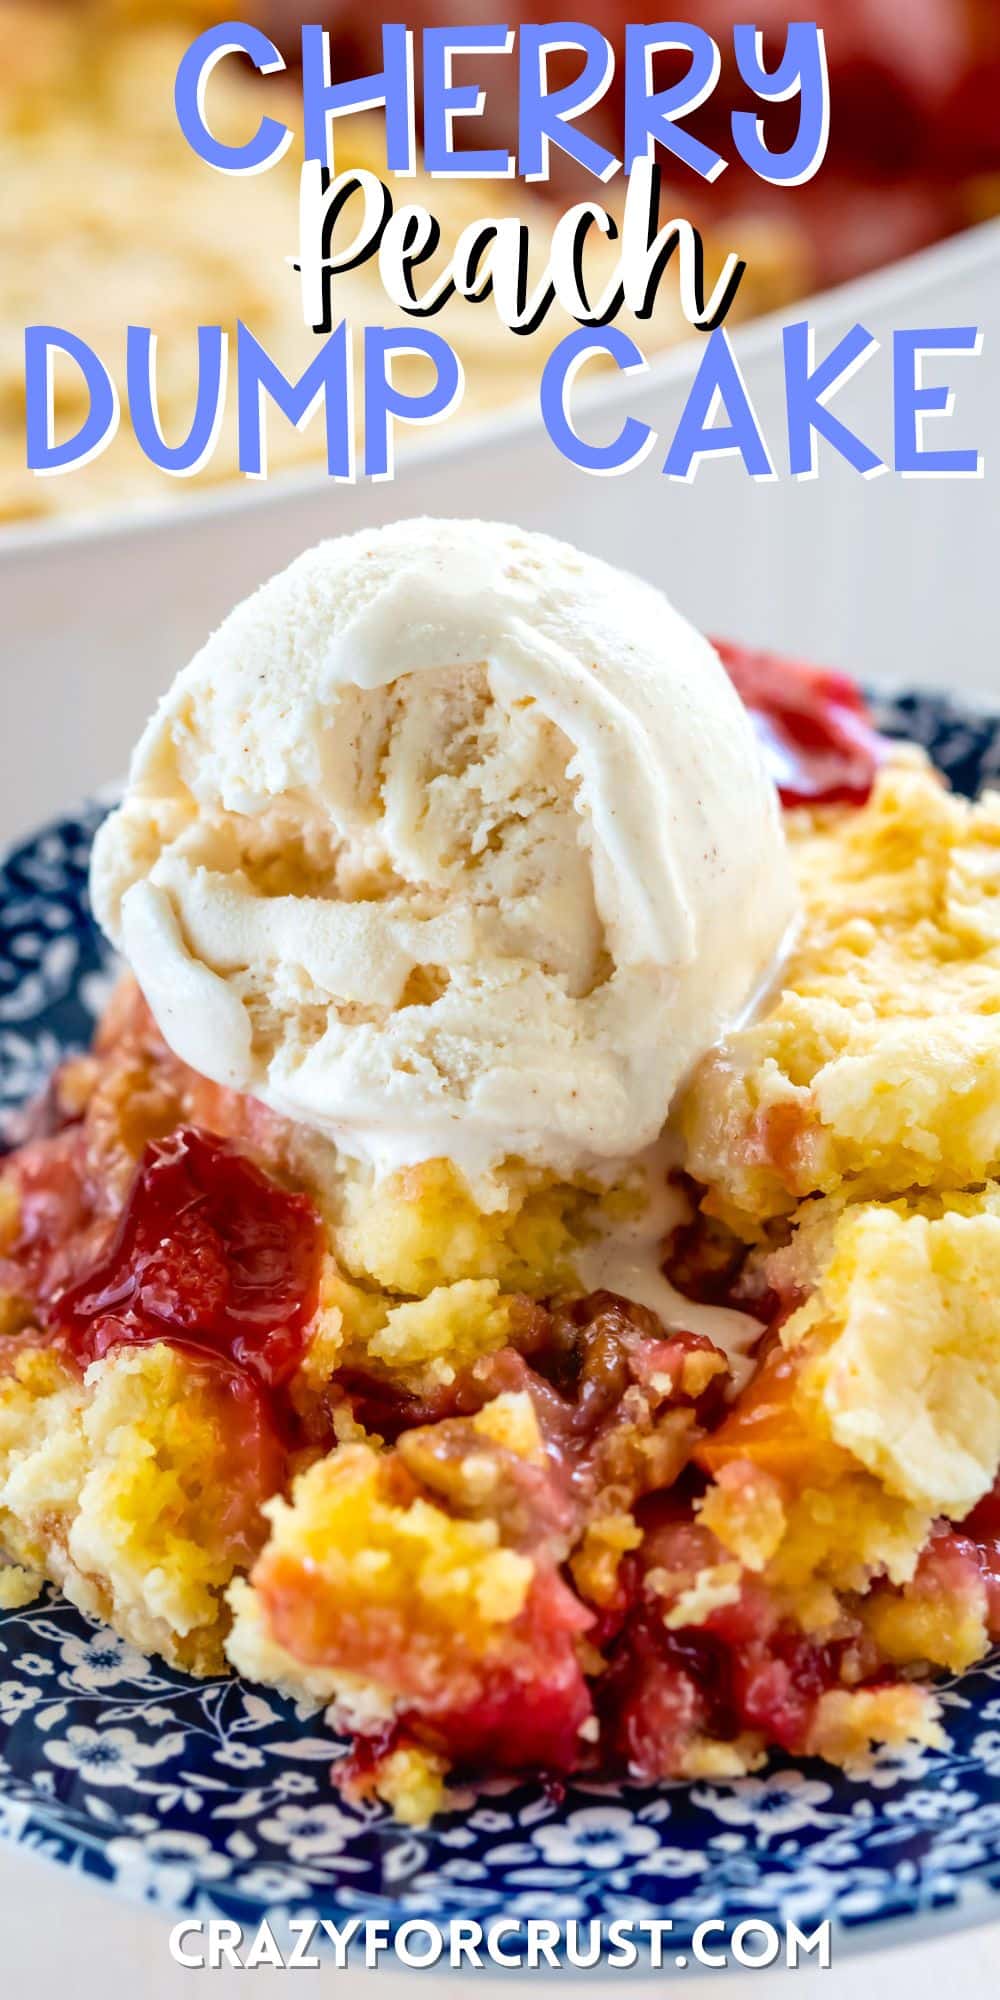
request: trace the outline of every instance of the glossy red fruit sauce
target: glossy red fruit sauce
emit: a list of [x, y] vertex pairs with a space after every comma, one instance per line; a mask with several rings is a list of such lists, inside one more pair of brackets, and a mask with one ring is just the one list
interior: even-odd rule
[[[656, 1782], [679, 1771], [692, 1738], [706, 1734], [725, 1741], [751, 1730], [794, 1755], [805, 1754], [822, 1695], [842, 1685], [843, 1644], [820, 1645], [783, 1622], [767, 1590], [752, 1578], [745, 1580], [736, 1603], [713, 1612], [700, 1627], [666, 1630], [661, 1610], [639, 1600], [611, 1651], [608, 1674], [597, 1690], [605, 1754], [644, 1782]], [[873, 1649], [861, 1661], [861, 1674], [868, 1687], [893, 1680]]]
[[866, 801], [886, 752], [886, 740], [877, 733], [860, 690], [848, 676], [718, 639], [712, 642], [753, 720], [767, 767], [786, 806], [844, 803], [860, 805]]
[[321, 1222], [310, 1200], [280, 1188], [238, 1150], [203, 1131], [185, 1127], [146, 1148], [109, 1248], [84, 1275], [55, 1294], [46, 1314], [82, 1367], [117, 1347], [161, 1339], [219, 1357], [251, 1377], [268, 1396], [285, 1386], [304, 1356], [307, 1327], [316, 1307], [322, 1244]]
[[1000, 1641], [1000, 1475], [992, 1488], [962, 1522], [946, 1532], [932, 1549], [947, 1546], [965, 1560], [979, 1580], [985, 1593], [986, 1621], [990, 1638], [995, 1642]]

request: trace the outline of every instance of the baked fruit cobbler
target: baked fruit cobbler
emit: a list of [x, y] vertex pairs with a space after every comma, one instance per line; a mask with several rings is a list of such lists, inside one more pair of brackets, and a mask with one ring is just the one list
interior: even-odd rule
[[[674, 1080], [665, 1137], [614, 1168], [571, 1163], [572, 1106], [551, 1114], [543, 1163], [527, 1102], [508, 1106], [521, 1146], [498, 1163], [460, 1145], [400, 1159], [398, 1134], [365, 1157], [345, 1107], [365, 1099], [358, 1054], [412, 1013], [399, 1105], [420, 1125], [407, 1091], [432, 1044], [417, 1033], [443, 997], [462, 1010], [487, 972], [481, 931], [465, 985], [460, 947], [392, 1014], [375, 1015], [381, 960], [365, 923], [441, 924], [480, 864], [517, 891], [503, 921], [531, 927], [547, 889], [520, 881], [525, 831], [548, 823], [562, 906], [576, 892], [557, 812], [566, 761], [546, 716], [517, 770], [533, 774], [533, 812], [480, 824], [504, 738], [531, 721], [531, 697], [465, 686], [453, 667], [445, 691], [405, 660], [377, 717], [374, 670], [333, 690], [334, 638], [324, 651], [326, 702], [370, 701], [352, 724], [385, 816], [368, 827], [346, 899], [347, 848], [323, 848], [299, 758], [298, 846], [284, 821], [279, 856], [258, 775], [210, 800], [201, 729], [207, 689], [254, 749], [215, 638], [149, 727], [122, 810], [98, 844], [94, 901], [143, 981], [124, 975], [89, 1053], [64, 1063], [0, 1180], [0, 1604], [28, 1603], [46, 1577], [137, 1645], [199, 1675], [231, 1668], [328, 1708], [335, 1783], [418, 1824], [446, 1803], [448, 1775], [597, 1773], [645, 1781], [751, 1771], [774, 1748], [857, 1767], [875, 1745], [941, 1741], [932, 1674], [966, 1669], [1000, 1636], [1000, 802], [953, 797], [919, 751], [881, 742], [845, 679], [729, 646], [719, 651], [750, 718], [783, 792], [783, 832], [799, 904], [775, 974]], [[393, 759], [413, 772], [439, 698], [446, 705], [448, 757], [422, 772], [419, 836], [474, 774], [479, 827], [460, 886], [381, 880], [380, 826], [398, 821]], [[229, 1081], [188, 1062], [158, 939], [167, 889], [182, 950], [172, 988], [217, 1073], [213, 981], [237, 985], [254, 1030]], [[627, 958], [594, 869], [616, 971], [554, 972], [510, 1030], [529, 1080], [543, 1006], [554, 1066], [569, 1005], [585, 1010]], [[319, 997], [320, 917], [349, 917], [372, 999]], [[283, 937], [307, 883], [311, 929], [297, 949], [296, 1036], [326, 1009], [301, 1062], [291, 1054], [289, 952], [261, 961], [250, 918]], [[570, 552], [507, 534], [504, 576], [534, 590], [535, 563], [570, 575]], [[572, 1016], [582, 1079], [608, 1083], [585, 1012]], [[248, 609], [277, 656], [284, 607], [272, 584]], [[490, 1076], [517, 973], [489, 987]], [[574, 559], [583, 623], [599, 629], [588, 559]], [[236, 832], [224, 815], [242, 813], [261, 835], [224, 868]], [[551, 595], [535, 619], [548, 647], [563, 643]], [[733, 695], [698, 652], [708, 707]], [[304, 599], [318, 630], [326, 616], [315, 566]], [[661, 1016], [668, 1038], [683, 1014], [674, 977]], [[638, 1049], [640, 1085], [659, 1090], [656, 1053]], [[578, 746], [573, 809], [580, 821], [587, 757]], [[252, 682], [246, 621], [230, 650]], [[301, 687], [304, 623], [286, 643]], [[392, 530], [366, 539], [376, 569]], [[287, 992], [280, 1024], [259, 996]], [[663, 813], [682, 812], [666, 772]]]
[[[168, 507], [197, 488], [239, 478], [235, 358], [217, 446], [188, 480], [169, 479], [145, 457], [126, 423], [109, 448], [64, 478], [39, 478], [26, 465], [24, 327], [66, 325], [95, 352], [127, 408], [126, 326], [148, 326], [156, 333], [156, 399], [165, 438], [185, 436], [200, 393], [198, 327], [224, 328], [233, 352], [242, 322], [289, 381], [297, 382], [319, 353], [320, 340], [306, 324], [290, 258], [299, 242], [300, 140], [269, 172], [244, 176], [217, 172], [200, 160], [183, 137], [174, 108], [175, 79], [182, 57], [198, 33], [227, 16], [213, 0], [0, 0], [5, 66], [0, 101], [0, 182], [11, 191], [0, 219], [0, 524]], [[575, 324], [557, 304], [533, 333], [511, 334], [493, 309], [452, 298], [433, 321], [463, 363], [464, 392], [452, 421], [489, 418], [518, 405], [533, 407], [546, 355]], [[413, 176], [390, 183], [398, 203], [428, 206], [442, 227], [441, 267], [465, 230], [487, 217], [510, 216], [531, 230], [529, 290], [540, 281], [562, 202], [546, 185], [427, 177], [421, 163]], [[709, 216], [701, 220], [712, 281], [735, 240], [748, 262], [732, 319], [746, 319], [807, 295], [814, 275], [813, 245], [830, 231], [804, 231], [795, 217], [740, 215], [721, 232]], [[302, 133], [301, 96], [291, 79], [233, 60], [221, 63], [211, 78], [211, 118], [220, 137], [239, 141], [267, 115]], [[296, 427], [273, 411], [268, 421], [267, 456], [270, 477], [309, 469], [326, 477], [327, 428], [318, 410]], [[385, 294], [376, 262], [362, 262], [338, 276], [337, 315], [356, 327], [410, 323]], [[293, 71], [301, 21], [331, 19], [330, 7], [283, 8], [278, 0], [244, 0], [233, 16], [273, 34]], [[384, 123], [375, 110], [346, 119], [338, 136], [337, 169], [362, 168], [386, 179]], [[338, 75], [378, 73], [382, 26], [353, 9], [336, 32]], [[55, 352], [50, 377], [57, 435], [71, 436], [87, 417], [89, 391], [78, 365]], [[653, 320], [621, 320], [651, 354], [691, 336], [675, 290], [664, 285]], [[592, 290], [599, 297], [614, 275], [615, 249], [601, 238], [587, 251]], [[423, 389], [427, 363], [403, 353], [394, 360], [398, 386]], [[613, 188], [599, 198], [620, 208], [622, 196]]]

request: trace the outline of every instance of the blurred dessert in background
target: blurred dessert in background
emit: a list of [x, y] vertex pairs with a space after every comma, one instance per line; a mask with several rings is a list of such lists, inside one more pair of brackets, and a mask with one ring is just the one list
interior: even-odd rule
[[[681, 167], [664, 162], [664, 176], [683, 191], [682, 209], [697, 221], [739, 215], [739, 240], [753, 258], [756, 229], [778, 228], [796, 262], [796, 276], [812, 291], [847, 280], [997, 213], [1000, 208], [1000, 11], [993, 0], [913, 0], [891, 7], [882, 0], [818, 0], [808, 9], [790, 7], [787, 0], [761, 0], [749, 10], [743, 0], [690, 0], [678, 18], [702, 27], [715, 37], [721, 53], [721, 77], [703, 106], [683, 118], [684, 127], [730, 163], [710, 189]], [[732, 27], [750, 17], [763, 33], [765, 63], [776, 68], [789, 20], [808, 18], [823, 27], [830, 81], [831, 116], [828, 152], [817, 176], [803, 187], [771, 189], [755, 178], [734, 153], [730, 129], [731, 113], [753, 102], [737, 71], [732, 47]], [[579, 124], [595, 138], [621, 149], [625, 23], [647, 17], [621, 0], [581, 0], [573, 18], [596, 25], [616, 46], [616, 70], [608, 91]], [[340, 0], [327, 0], [319, 9], [343, 53], [344, 71], [378, 68], [380, 26]], [[504, 57], [455, 57], [456, 82], [482, 77], [489, 84], [485, 115], [492, 143], [514, 140], [512, 94], [502, 88]], [[418, 0], [405, 11], [414, 30], [433, 24], [459, 29], [482, 17], [474, 0]], [[263, 19], [290, 46], [301, 20], [317, 15], [300, 0], [265, 0]], [[794, 99], [766, 107], [767, 143], [777, 151], [794, 137], [799, 106]], [[680, 52], [655, 58], [654, 79], [659, 89], [683, 78], [690, 58]], [[557, 189], [573, 191], [571, 163], [554, 151], [551, 162]], [[567, 80], [579, 70], [579, 58], [569, 55], [550, 61], [554, 80]], [[539, 18], [538, 8], [503, 12], [510, 27]]]
[[[0, 0], [5, 72], [0, 105], [0, 168], [7, 197], [0, 220], [0, 520], [168, 504], [183, 498], [192, 482], [168, 479], [144, 459], [125, 421], [109, 450], [69, 477], [41, 480], [26, 469], [23, 330], [30, 324], [65, 325], [92, 346], [116, 379], [124, 408], [124, 334], [130, 322], [157, 332], [158, 403], [167, 439], [183, 437], [191, 423], [197, 384], [196, 327], [246, 325], [292, 380], [306, 368], [319, 338], [303, 327], [296, 272], [299, 147], [265, 175], [222, 176], [195, 157], [178, 129], [173, 106], [174, 72], [192, 33], [221, 11], [207, 0]], [[809, 186], [784, 190], [764, 186], [736, 162], [709, 190], [691, 174], [666, 172], [663, 201], [705, 230], [709, 281], [732, 248], [748, 261], [734, 316], [753, 315], [919, 248], [1000, 208], [1000, 147], [994, 109], [1000, 66], [1000, 24], [988, 0], [919, 0], [891, 13], [867, 0], [829, 2], [818, 9], [826, 31], [834, 108], [829, 158]], [[463, 360], [466, 387], [459, 417], [474, 418], [535, 398], [542, 359], [572, 323], [556, 308], [528, 338], [508, 333], [492, 308], [457, 299], [433, 320]], [[463, 225], [486, 214], [517, 213], [530, 225], [537, 276], [557, 210], [581, 190], [613, 206], [622, 200], [622, 185], [576, 187], [555, 151], [552, 186], [417, 178], [406, 183], [406, 199], [426, 204], [443, 223], [442, 262]], [[324, 17], [336, 36], [342, 74], [378, 69], [380, 22], [328, 1], [258, 0], [238, 11], [274, 33], [293, 68], [300, 21]], [[221, 134], [243, 132], [260, 107], [301, 125], [293, 76], [262, 79], [234, 58], [212, 80], [212, 118]], [[719, 88], [688, 124], [731, 157], [727, 121], [743, 87], [734, 79], [730, 32], [737, 0], [692, 0], [686, 14], [714, 32], [725, 55]], [[338, 279], [337, 312], [356, 325], [404, 322], [385, 297], [373, 263]], [[273, 474], [322, 462], [326, 442], [321, 414], [299, 430], [272, 411], [268, 461]], [[454, 77], [483, 75], [488, 85], [485, 123], [500, 137], [513, 93], [502, 86], [504, 58], [457, 57]], [[337, 164], [380, 168], [384, 127], [375, 114], [346, 120]], [[76, 366], [61, 358], [53, 371], [57, 436], [71, 435], [86, 413], [86, 391]], [[639, 339], [646, 352], [691, 335], [669, 283]], [[237, 476], [232, 381], [222, 433], [197, 483]], [[473, 19], [474, 9], [450, 1], [406, 10], [411, 27]], [[627, 12], [621, 6], [590, 6], [581, 12], [618, 40]], [[617, 132], [621, 113], [614, 87], [590, 116], [594, 131]], [[768, 112], [771, 142], [779, 145], [792, 104]], [[767, 0], [755, 17], [781, 25], [786, 12]]]
[[[246, 177], [219, 174], [195, 156], [179, 130], [172, 101], [175, 70], [199, 20], [219, 14], [198, 0], [159, 5], [132, 0], [0, 1], [8, 69], [0, 110], [0, 174], [9, 197], [0, 216], [0, 257], [4, 288], [0, 332], [0, 520], [168, 504], [184, 497], [192, 482], [169, 479], [145, 460], [125, 421], [109, 450], [69, 477], [39, 479], [26, 467], [23, 329], [32, 323], [67, 327], [93, 347], [115, 378], [125, 410], [124, 330], [131, 323], [157, 332], [158, 402], [167, 439], [185, 436], [196, 404], [198, 325], [249, 326], [268, 353], [292, 380], [302, 374], [320, 342], [302, 323], [298, 277], [288, 263], [297, 250], [299, 153], [294, 145], [274, 170]], [[573, 322], [555, 308], [532, 336], [510, 334], [490, 305], [476, 306], [457, 298], [432, 323], [456, 349], [466, 374], [461, 416], [473, 419], [536, 396], [542, 360]], [[442, 221], [441, 263], [463, 226], [487, 214], [516, 213], [532, 228], [534, 283], [546, 255], [555, 211], [547, 193], [511, 183], [427, 180], [421, 173], [405, 183], [407, 201], [423, 202]], [[299, 128], [301, 111], [291, 83], [231, 60], [212, 79], [212, 120], [220, 136], [243, 134], [265, 110]], [[337, 314], [355, 325], [407, 323], [382, 290], [375, 262], [337, 279]], [[771, 255], [763, 245], [739, 293], [742, 313], [766, 309], [794, 292], [788, 252], [775, 233]], [[267, 439], [272, 474], [323, 461], [326, 435], [319, 413], [300, 432], [273, 411]], [[354, 165], [379, 170], [384, 158], [382, 121], [362, 114], [347, 121], [339, 143], [338, 170]], [[56, 435], [68, 436], [86, 417], [86, 391], [78, 369], [60, 358], [55, 368]], [[667, 345], [691, 333], [670, 287], [665, 287], [654, 319], [641, 328], [644, 351]], [[235, 388], [232, 382], [217, 448], [197, 483], [236, 476]], [[403, 358], [393, 371], [400, 384], [425, 363]], [[592, 269], [598, 274], [602, 249], [612, 264], [614, 246], [597, 244]], [[291, 58], [297, 36], [284, 37]]]

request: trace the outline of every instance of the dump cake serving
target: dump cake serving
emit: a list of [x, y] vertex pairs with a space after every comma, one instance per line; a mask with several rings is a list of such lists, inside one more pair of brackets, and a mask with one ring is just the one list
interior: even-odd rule
[[128, 963], [89, 1052], [64, 1063], [0, 1171], [0, 1601], [27, 1603], [47, 1577], [139, 1646], [199, 1675], [233, 1668], [327, 1710], [334, 1782], [419, 1823], [449, 1801], [448, 1781], [506, 1772], [657, 1779], [740, 1775], [777, 1749], [855, 1766], [877, 1745], [940, 1741], [932, 1673], [963, 1670], [1000, 1635], [1000, 800], [957, 801], [918, 751], [883, 743], [844, 677], [701, 639], [653, 588], [546, 538], [483, 523], [415, 521], [321, 545], [236, 610], [174, 684], [141, 738], [123, 802], [97, 835], [90, 880], [96, 917]]

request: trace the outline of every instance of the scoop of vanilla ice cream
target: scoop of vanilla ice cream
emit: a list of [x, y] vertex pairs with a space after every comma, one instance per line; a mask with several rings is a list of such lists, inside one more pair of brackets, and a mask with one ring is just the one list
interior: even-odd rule
[[378, 1170], [446, 1155], [476, 1181], [512, 1155], [566, 1176], [623, 1162], [657, 1137], [684, 1073], [749, 1006], [775, 962], [794, 904], [778, 808], [746, 715], [711, 647], [653, 587], [554, 540], [491, 523], [413, 520], [314, 547], [235, 610], [177, 679], [139, 740], [124, 802], [99, 831], [91, 874], [97, 918], [130, 962], [167, 1042], [194, 1068], [324, 1132]]

